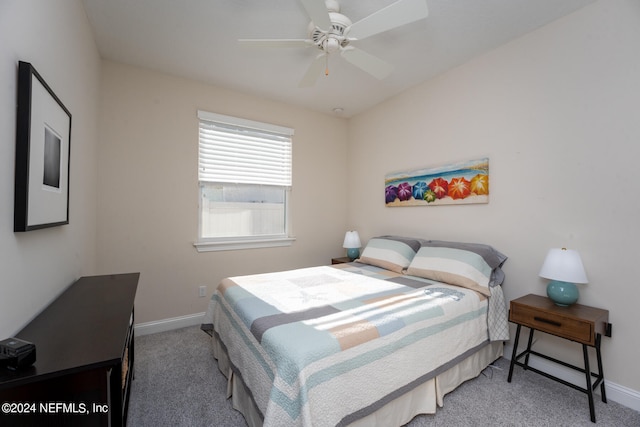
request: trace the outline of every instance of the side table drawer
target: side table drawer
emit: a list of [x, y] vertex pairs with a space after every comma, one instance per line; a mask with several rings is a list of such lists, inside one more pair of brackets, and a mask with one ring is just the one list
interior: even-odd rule
[[591, 344], [594, 340], [593, 330], [591, 323], [553, 313], [547, 313], [516, 304], [512, 304], [510, 314], [510, 320], [517, 323], [545, 332], [582, 343]]

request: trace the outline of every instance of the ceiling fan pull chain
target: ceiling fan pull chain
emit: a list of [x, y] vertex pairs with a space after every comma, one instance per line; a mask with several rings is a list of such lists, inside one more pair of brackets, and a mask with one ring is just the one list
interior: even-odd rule
[[325, 54], [325, 76], [328, 76], [329, 74], [329, 63], [328, 65], [329, 53]]

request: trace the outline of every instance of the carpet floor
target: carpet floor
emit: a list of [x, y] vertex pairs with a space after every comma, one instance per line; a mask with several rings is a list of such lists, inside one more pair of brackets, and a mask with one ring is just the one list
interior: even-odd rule
[[[128, 427], [147, 426], [160, 427], [169, 426], [246, 426], [243, 416], [232, 408], [230, 401], [226, 399], [226, 379], [219, 371], [212, 355], [210, 338], [196, 326], [182, 329], [137, 337], [135, 351], [135, 378], [132, 384], [128, 415]], [[434, 426], [541, 426], [596, 426], [607, 427], [640, 426], [640, 413], [610, 400], [606, 405], [597, 395], [595, 400], [596, 424], [590, 422], [587, 395], [516, 366], [511, 384], [507, 382], [509, 361], [501, 358], [479, 376], [463, 384], [444, 398], [444, 406], [434, 414], [417, 416], [406, 426], [411, 427]]]

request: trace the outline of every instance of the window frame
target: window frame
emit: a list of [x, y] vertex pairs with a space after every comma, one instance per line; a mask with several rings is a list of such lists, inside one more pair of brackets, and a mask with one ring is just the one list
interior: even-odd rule
[[[197, 239], [193, 244], [198, 252], [204, 252], [249, 249], [290, 246], [295, 240], [292, 230], [291, 199], [292, 185], [282, 186], [285, 191], [285, 229], [283, 234], [247, 236], [203, 237], [202, 192], [202, 186], [206, 181], [200, 179], [200, 173], [198, 173], [198, 224]], [[198, 110], [198, 129], [200, 130], [201, 122], [207, 121], [286, 135], [292, 138], [294, 133], [294, 129], [271, 124]], [[200, 166], [200, 149], [198, 149], [198, 169]], [[198, 136], [198, 144], [200, 147], [200, 136]], [[291, 168], [293, 162], [291, 158]]]

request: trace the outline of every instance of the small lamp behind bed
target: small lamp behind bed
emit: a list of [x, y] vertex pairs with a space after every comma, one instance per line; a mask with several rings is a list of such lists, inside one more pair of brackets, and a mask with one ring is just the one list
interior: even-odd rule
[[357, 231], [347, 231], [344, 240], [343, 247], [347, 249], [347, 255], [350, 260], [353, 261], [359, 257], [360, 253], [361, 242]]
[[563, 249], [551, 249], [548, 253], [539, 274], [540, 277], [550, 279], [547, 289], [547, 295], [556, 305], [563, 306], [568, 306], [576, 302], [579, 296], [579, 292], [575, 283], [587, 284], [588, 280], [579, 253], [574, 250]]

